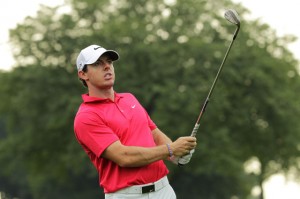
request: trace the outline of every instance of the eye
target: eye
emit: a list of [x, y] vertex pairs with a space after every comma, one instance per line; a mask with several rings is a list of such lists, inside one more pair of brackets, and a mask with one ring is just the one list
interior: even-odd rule
[[91, 65], [95, 66], [98, 66], [102, 63], [100, 61], [97, 61]]
[[99, 60], [97, 61], [91, 65], [95, 66], [99, 66], [103, 64], [103, 61]]
[[111, 65], [112, 65], [113, 61], [110, 59], [104, 60], [100, 59], [98, 60], [94, 63], [90, 65], [97, 67], [98, 66], [105, 66], [106, 64]]

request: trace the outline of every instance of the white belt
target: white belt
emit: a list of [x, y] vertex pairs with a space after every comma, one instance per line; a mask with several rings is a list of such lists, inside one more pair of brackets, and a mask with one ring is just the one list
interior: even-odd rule
[[136, 185], [125, 188], [115, 192], [113, 193], [119, 193], [136, 194], [142, 194], [157, 191], [168, 185], [169, 183], [167, 176], [166, 176], [153, 183], [146, 184], [140, 185]]

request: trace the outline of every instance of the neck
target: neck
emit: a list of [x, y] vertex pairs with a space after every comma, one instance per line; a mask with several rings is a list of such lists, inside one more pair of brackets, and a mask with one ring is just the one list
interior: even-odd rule
[[114, 91], [112, 87], [108, 89], [90, 89], [89, 87], [89, 96], [94, 97], [105, 98], [112, 99], [110, 100], [114, 101]]

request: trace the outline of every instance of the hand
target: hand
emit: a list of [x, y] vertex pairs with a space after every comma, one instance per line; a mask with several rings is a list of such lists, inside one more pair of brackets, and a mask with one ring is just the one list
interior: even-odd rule
[[177, 157], [182, 157], [187, 155], [191, 153], [189, 152], [194, 149], [196, 146], [197, 145], [196, 138], [191, 136], [188, 136], [184, 137], [180, 137], [174, 142], [170, 144], [170, 150], [172, 151], [172, 155], [176, 156]]
[[171, 162], [175, 164], [180, 166], [180, 165], [182, 166], [190, 162], [191, 158], [192, 158], [192, 154], [193, 154], [195, 150], [193, 150], [195, 149], [191, 150], [189, 154], [186, 155], [181, 157], [174, 156], [173, 155], [170, 159]]

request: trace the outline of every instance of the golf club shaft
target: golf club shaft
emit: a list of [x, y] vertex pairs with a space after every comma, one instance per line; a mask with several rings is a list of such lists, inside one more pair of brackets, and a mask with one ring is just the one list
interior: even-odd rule
[[[226, 60], [232, 46], [232, 45], [236, 38], [240, 28], [240, 21], [238, 15], [235, 10], [231, 9], [225, 12], [225, 18], [230, 22], [236, 25], [237, 27], [235, 31], [231, 42], [227, 50], [222, 62], [220, 66], [217, 74], [214, 80], [206, 99], [203, 105], [199, 115], [197, 119], [196, 123], [191, 134], [191, 136], [196, 137], [198, 130], [200, 126], [200, 122], [203, 115], [205, 111], [213, 91], [215, 87], [217, 81], [222, 70], [224, 64]], [[185, 156], [178, 158], [178, 166], [182, 166], [188, 162], [190, 161], [183, 158], [185, 157]], [[191, 151], [190, 154], [185, 155], [191, 155]], [[192, 156], [188, 157], [191, 158], [191, 157]]]
[[205, 111], [207, 106], [210, 99], [210, 97], [215, 87], [216, 83], [223, 68], [223, 66], [227, 58], [233, 43], [234, 42], [236, 37], [239, 30], [239, 26], [235, 31], [233, 38], [228, 48], [221, 64], [218, 71], [216, 76], [211, 87], [206, 99], [203, 105], [197, 120], [195, 125], [191, 134], [191, 136], [195, 137], [198, 131], [200, 124], [201, 119], [203, 114]]

